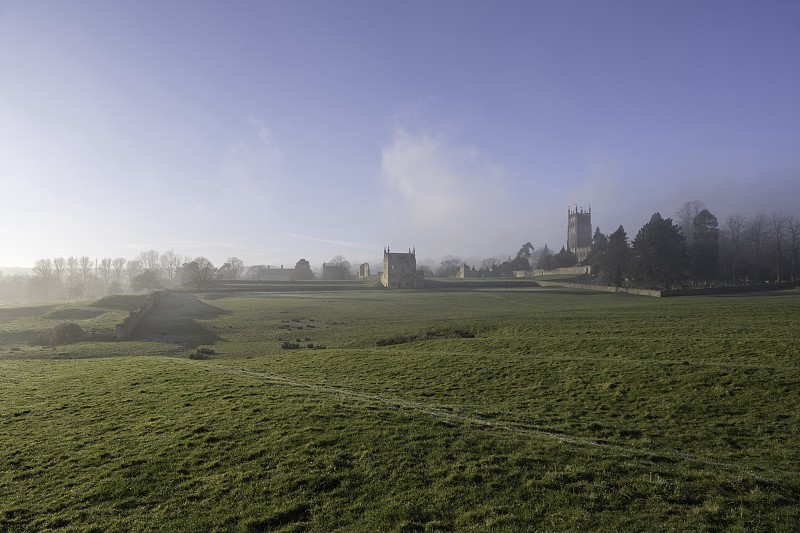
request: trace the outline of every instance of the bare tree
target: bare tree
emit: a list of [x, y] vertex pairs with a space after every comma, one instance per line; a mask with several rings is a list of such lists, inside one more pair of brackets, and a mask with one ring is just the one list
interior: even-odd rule
[[702, 200], [695, 200], [684, 203], [675, 215], [677, 223], [686, 238], [687, 246], [691, 246], [693, 242], [694, 238], [693, 223], [696, 216], [702, 211], [708, 209]]
[[46, 259], [38, 259], [35, 263], [33, 270], [33, 275], [41, 277], [47, 279], [52, 279], [54, 275], [53, 264], [51, 260], [48, 258]]
[[172, 281], [175, 279], [177, 272], [183, 261], [182, 257], [176, 253], [171, 249], [160, 255], [160, 263], [167, 275], [167, 280]]
[[442, 258], [435, 272], [436, 277], [454, 277], [458, 272], [460, 268], [464, 263], [460, 257], [454, 257], [449, 255]]
[[146, 290], [150, 293], [161, 286], [158, 274], [154, 271], [145, 268], [141, 273], [134, 277], [131, 283], [131, 289], [135, 292], [140, 292]]
[[49, 295], [49, 291], [54, 281], [54, 270], [52, 261], [48, 258], [46, 259], [39, 259], [36, 261], [32, 271], [33, 273], [33, 283], [41, 290], [43, 298], [47, 300]]
[[114, 278], [115, 282], [120, 283], [122, 282], [122, 277], [125, 270], [126, 260], [124, 257], [117, 257], [112, 262], [112, 266]]
[[743, 215], [738, 214], [728, 216], [725, 222], [725, 227], [727, 235], [730, 241], [732, 256], [732, 277], [734, 281], [737, 279], [737, 267], [741, 252], [741, 244], [742, 232], [745, 225], [745, 219]]
[[69, 256], [66, 260], [66, 264], [68, 272], [69, 280], [70, 285], [74, 284], [76, 280], [78, 272], [79, 266], [79, 262], [77, 258], [73, 256]]
[[91, 272], [92, 265], [92, 261], [90, 257], [86, 256], [81, 256], [78, 260], [82, 276], [82, 284], [85, 285], [89, 276]]
[[75, 300], [81, 298], [84, 294], [85, 289], [83, 285], [79, 284], [75, 284], [68, 288], [68, 298]]
[[774, 239], [773, 243], [776, 256], [776, 281], [781, 282], [781, 265], [783, 253], [783, 246], [786, 233], [787, 218], [785, 214], [774, 211], [769, 215], [768, 224], [771, 235]]
[[793, 215], [790, 215], [787, 220], [787, 226], [789, 238], [789, 242], [791, 261], [790, 277], [791, 281], [795, 281], [795, 273], [797, 264], [798, 252], [798, 246], [800, 243], [800, 219]]
[[481, 264], [481, 268], [486, 271], [492, 270], [504, 261], [494, 257], [489, 257], [491, 258], [486, 258], [482, 260]]
[[225, 272], [226, 279], [231, 279], [235, 280], [239, 278], [244, 268], [244, 262], [240, 259], [236, 257], [229, 257], [223, 266], [220, 270]]
[[749, 222], [746, 229], [747, 237], [753, 245], [754, 279], [761, 281], [761, 257], [763, 248], [766, 225], [766, 215], [762, 212], [758, 212]]
[[212, 282], [216, 274], [217, 270], [211, 262], [211, 261], [201, 255], [185, 265], [185, 270], [184, 277], [186, 281], [199, 288]]
[[336, 255], [327, 263], [323, 265], [323, 279], [328, 279], [339, 280], [350, 279], [352, 275], [351, 273], [352, 267], [349, 261], [344, 257], [340, 255]]
[[138, 259], [131, 259], [126, 262], [126, 272], [128, 277], [129, 283], [132, 288], [134, 279], [142, 272], [143, 268], [142, 262]]
[[53, 260], [53, 269], [55, 280], [57, 284], [61, 284], [63, 280], [66, 269], [66, 260], [62, 257], [58, 257]]
[[112, 270], [112, 258], [103, 258], [100, 262], [98, 268], [100, 275], [106, 285], [108, 285], [110, 278]]
[[160, 254], [155, 250], [150, 249], [141, 253], [139, 258], [144, 268], [154, 272], [158, 272], [160, 265]]

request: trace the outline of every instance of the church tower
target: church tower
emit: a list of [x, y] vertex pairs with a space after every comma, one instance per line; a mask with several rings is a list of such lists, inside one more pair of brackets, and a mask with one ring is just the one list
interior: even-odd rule
[[579, 261], [584, 261], [587, 257], [591, 248], [592, 240], [591, 207], [586, 211], [576, 206], [574, 211], [568, 207], [568, 229], [567, 250], [577, 256]]

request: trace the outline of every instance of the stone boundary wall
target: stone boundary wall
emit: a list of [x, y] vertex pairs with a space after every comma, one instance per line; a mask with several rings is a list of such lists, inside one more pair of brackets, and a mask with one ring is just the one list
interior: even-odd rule
[[629, 288], [623, 287], [608, 286], [569, 282], [555, 281], [546, 281], [542, 280], [537, 282], [543, 287], [559, 287], [572, 288], [613, 293], [625, 293], [653, 297], [661, 297], [665, 291]]
[[523, 288], [540, 287], [540, 282], [531, 280], [516, 280], [513, 278], [468, 278], [463, 280], [458, 278], [436, 279], [425, 278], [425, 289], [442, 290], [458, 290], [484, 288]]
[[578, 275], [591, 274], [591, 266], [576, 266], [574, 267], [565, 267], [548, 270], [539, 269], [515, 271], [513, 273], [515, 277], [536, 277], [550, 275]]
[[150, 295], [145, 303], [136, 310], [131, 312], [121, 323], [117, 324], [115, 334], [117, 340], [125, 340], [130, 337], [141, 320], [143, 318], [159, 304], [162, 291], [153, 291]]
[[580, 283], [555, 281], [538, 281], [542, 287], [552, 287], [556, 286], [612, 293], [625, 293], [653, 297], [699, 296], [706, 295], [732, 294], [736, 293], [769, 291], [796, 288], [800, 283], [796, 282], [776, 283], [759, 285], [737, 286], [717, 287], [697, 289], [669, 290], [657, 290], [639, 289]]

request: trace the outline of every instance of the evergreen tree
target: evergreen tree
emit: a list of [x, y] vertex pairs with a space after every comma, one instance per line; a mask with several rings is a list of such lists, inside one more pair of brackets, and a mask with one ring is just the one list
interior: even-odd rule
[[520, 270], [531, 270], [530, 260], [535, 247], [529, 242], [522, 245], [515, 258], [511, 260], [509, 266], [511, 271]]
[[557, 255], [553, 256], [553, 264], [554, 268], [564, 268], [576, 266], [578, 262], [578, 259], [576, 255], [572, 253], [567, 251], [563, 246]]
[[315, 275], [310, 266], [310, 263], [304, 258], [299, 259], [295, 266], [295, 271], [293, 277], [294, 280], [311, 280], [315, 279]]
[[717, 218], [705, 208], [693, 219], [693, 233], [694, 239], [689, 249], [689, 254], [695, 278], [707, 282], [717, 278], [719, 255], [719, 230]]
[[639, 285], [653, 288], [668, 289], [684, 278], [684, 270], [687, 260], [686, 238], [679, 228], [670, 218], [663, 219], [657, 211], [651, 218], [649, 222], [642, 227], [633, 241], [631, 249], [631, 267], [634, 278]]
[[602, 255], [601, 280], [615, 286], [622, 286], [627, 276], [629, 267], [629, 258], [630, 252], [627, 235], [622, 225], [608, 237], [605, 251]]
[[537, 269], [550, 270], [553, 268], [553, 256], [546, 243], [540, 252], [536, 267]]
[[596, 277], [600, 277], [605, 254], [608, 247], [608, 238], [602, 233], [600, 231], [598, 226], [594, 234], [590, 251], [585, 261], [585, 264], [591, 267], [592, 274]]

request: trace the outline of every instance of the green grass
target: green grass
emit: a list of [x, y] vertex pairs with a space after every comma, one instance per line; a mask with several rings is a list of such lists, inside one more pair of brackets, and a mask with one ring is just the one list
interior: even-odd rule
[[[0, 530], [37, 531], [60, 528], [103, 531], [154, 530], [198, 531], [463, 530], [715, 530], [794, 531], [800, 519], [800, 290], [764, 295], [658, 299], [557, 289], [520, 288], [459, 291], [358, 291], [172, 295], [143, 324], [132, 342], [82, 342], [57, 348], [0, 349]], [[210, 360], [188, 360], [197, 347], [213, 347]], [[403, 343], [379, 347], [380, 340], [402, 338]], [[283, 342], [299, 343], [301, 349], [282, 350]]]
[[78, 324], [87, 333], [93, 332], [99, 336], [113, 338], [116, 324], [122, 321], [127, 315], [145, 302], [146, 295], [120, 295], [104, 297], [98, 300], [63, 303], [53, 303], [36, 306], [13, 308], [0, 308], [0, 345], [14, 345], [18, 347], [32, 342], [54, 328], [60, 323], [71, 322]]

